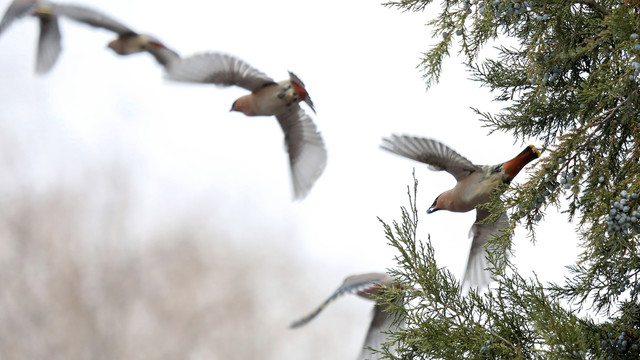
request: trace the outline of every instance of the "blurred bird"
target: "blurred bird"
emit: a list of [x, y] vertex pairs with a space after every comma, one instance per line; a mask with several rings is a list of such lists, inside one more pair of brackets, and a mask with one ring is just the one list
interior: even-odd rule
[[455, 187], [440, 194], [426, 212], [430, 213], [440, 210], [447, 210], [455, 212], [467, 212], [477, 208], [476, 221], [469, 232], [473, 239], [462, 283], [472, 286], [483, 287], [489, 285], [491, 273], [487, 269], [486, 250], [484, 245], [489, 238], [499, 235], [507, 225], [508, 219], [506, 213], [502, 213], [495, 223], [478, 223], [491, 215], [488, 210], [477, 207], [488, 202], [493, 191], [502, 183], [509, 184], [525, 165], [541, 155], [532, 145], [528, 146], [516, 157], [506, 162], [495, 165], [476, 165], [447, 146], [436, 140], [432, 139], [409, 136], [393, 135], [389, 138], [383, 138], [382, 149], [421, 162], [428, 164], [430, 169], [438, 171], [444, 170], [454, 176], [457, 181]]
[[197, 83], [210, 83], [222, 86], [236, 85], [251, 91], [251, 94], [240, 97], [233, 103], [231, 111], [237, 111], [249, 116], [275, 116], [284, 132], [286, 146], [289, 156], [295, 199], [301, 199], [306, 196], [325, 168], [327, 156], [324, 142], [313, 121], [298, 104], [303, 101], [315, 112], [314, 105], [301, 80], [294, 74], [289, 71], [289, 79], [277, 83], [269, 77], [238, 58], [226, 54], [213, 52], [194, 55], [177, 62], [168, 70], [167, 78], [175, 81]]
[[137, 32], [115, 20], [105, 14], [83, 6], [55, 4], [52, 11], [56, 14], [61, 15], [85, 24], [115, 32], [118, 36], [116, 40], [111, 41], [107, 46], [120, 55], [127, 55], [142, 52], [147, 52], [153, 56], [158, 63], [166, 68], [181, 58], [175, 51], [165, 46], [162, 42], [150, 35], [137, 33]]
[[[392, 277], [385, 273], [368, 273], [347, 277], [339, 288], [313, 312], [306, 316], [294, 322], [289, 326], [292, 328], [298, 328], [308, 323], [314, 318], [328, 305], [340, 297], [346, 294], [355, 294], [369, 300], [376, 301], [373, 311], [373, 317], [365, 339], [363, 347], [358, 359], [378, 359], [382, 358], [381, 354], [377, 354], [367, 348], [381, 350], [383, 342], [387, 341], [387, 332], [397, 330], [403, 326], [404, 322], [402, 318], [395, 319], [394, 314], [389, 311], [389, 305], [376, 300], [375, 297], [379, 295], [386, 287], [396, 286], [396, 283]], [[396, 302], [402, 302], [402, 298], [398, 298]], [[395, 348], [388, 349], [393, 352]]]
[[16, 19], [24, 16], [33, 12], [39, 4], [39, 0], [14, 0], [9, 6], [5, 12], [3, 16], [2, 20], [0, 20], [0, 34]]
[[59, 29], [57, 16], [52, 13], [52, 5], [38, 0], [14, 0], [7, 9], [0, 23], [0, 35], [15, 20], [30, 15], [38, 18], [40, 26], [40, 30], [36, 60], [36, 73], [43, 74], [49, 71], [55, 63], [61, 51], [60, 41], [61, 37]]
[[58, 17], [63, 16], [85, 24], [113, 31], [118, 34], [118, 38], [110, 42], [108, 46], [121, 56], [139, 52], [149, 52], [162, 66], [166, 67], [179, 59], [179, 55], [175, 52], [150, 35], [140, 34], [106, 15], [91, 9], [77, 5], [58, 4], [37, 0], [14, 0], [8, 8], [0, 22], [0, 34], [16, 19], [29, 15], [37, 17], [40, 23], [40, 33], [36, 61], [36, 71], [39, 75], [49, 71], [57, 60], [61, 51], [61, 36], [58, 23]]

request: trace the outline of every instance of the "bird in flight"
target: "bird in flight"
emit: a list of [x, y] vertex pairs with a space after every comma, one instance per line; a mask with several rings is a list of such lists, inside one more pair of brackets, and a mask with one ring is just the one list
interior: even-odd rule
[[166, 75], [168, 79], [180, 82], [201, 83], [209, 83], [221, 86], [229, 86], [236, 85], [252, 92], [239, 98], [232, 103], [231, 111], [237, 111], [249, 116], [275, 116], [284, 133], [285, 144], [288, 154], [295, 199], [299, 200], [305, 198], [326, 167], [327, 153], [323, 139], [309, 115], [298, 104], [304, 101], [315, 113], [315, 107], [302, 81], [290, 71], [288, 80], [277, 82], [239, 58], [224, 53], [210, 52], [195, 55], [181, 59], [170, 67]]
[[506, 213], [502, 213], [495, 223], [482, 223], [482, 221], [491, 215], [489, 211], [478, 206], [487, 203], [490, 199], [491, 194], [499, 185], [504, 183], [509, 184], [525, 165], [540, 156], [539, 151], [532, 145], [527, 146], [523, 151], [511, 160], [495, 165], [476, 165], [449, 147], [438, 141], [433, 139], [404, 135], [393, 135], [388, 138], [383, 138], [382, 149], [413, 160], [427, 164], [430, 169], [438, 171], [444, 170], [454, 176], [457, 182], [455, 187], [440, 194], [426, 212], [431, 213], [441, 210], [446, 210], [454, 212], [466, 212], [476, 209], [476, 220], [470, 231], [470, 235], [473, 239], [462, 283], [478, 287], [483, 287], [489, 285], [491, 273], [487, 269], [486, 250], [484, 246], [488, 239], [499, 235], [507, 225], [508, 218]]
[[14, 0], [7, 9], [0, 23], [0, 34], [16, 19], [29, 15], [38, 18], [40, 26], [40, 33], [38, 43], [36, 61], [36, 73], [41, 74], [49, 72], [56, 62], [61, 52], [61, 34], [58, 22], [59, 17], [64, 17], [87, 25], [112, 31], [119, 36], [107, 46], [120, 55], [127, 55], [140, 52], [147, 52], [153, 56], [159, 64], [166, 67], [179, 59], [179, 55], [153, 36], [139, 33], [118, 21], [103, 13], [84, 6], [69, 4], [59, 4], [37, 0]]
[[[381, 355], [370, 350], [371, 349], [380, 350], [384, 342], [388, 340], [387, 336], [389, 331], [397, 330], [403, 326], [404, 322], [402, 318], [396, 319], [393, 313], [389, 308], [389, 305], [377, 300], [376, 297], [386, 288], [398, 285], [391, 276], [385, 273], [367, 273], [365, 274], [353, 275], [346, 278], [341, 286], [315, 310], [306, 316], [294, 322], [289, 326], [292, 328], [297, 328], [307, 324], [313, 319], [328, 305], [337, 299], [347, 294], [354, 294], [369, 300], [375, 300], [372, 320], [366, 335], [364, 344], [361, 351], [358, 359], [377, 359], [382, 358]], [[395, 302], [401, 302], [404, 300], [400, 297]], [[395, 351], [393, 347], [389, 351]]]

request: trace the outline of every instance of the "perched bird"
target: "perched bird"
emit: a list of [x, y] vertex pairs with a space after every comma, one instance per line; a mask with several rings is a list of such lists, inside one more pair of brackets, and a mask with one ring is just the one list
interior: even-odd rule
[[447, 210], [455, 212], [467, 212], [477, 208], [476, 221], [469, 232], [473, 239], [462, 284], [480, 287], [486, 286], [490, 281], [490, 273], [487, 269], [486, 250], [483, 246], [489, 238], [500, 234], [507, 225], [508, 219], [506, 213], [502, 213], [497, 221], [493, 223], [479, 223], [490, 215], [488, 210], [476, 207], [489, 201], [491, 193], [502, 183], [508, 184], [520, 171], [527, 164], [541, 155], [532, 145], [528, 146], [516, 157], [506, 162], [495, 165], [476, 165], [447, 146], [436, 140], [411, 136], [393, 135], [389, 138], [383, 138], [382, 149], [421, 162], [428, 164], [430, 169], [438, 171], [444, 170], [454, 176], [457, 182], [455, 187], [440, 194], [426, 212], [431, 213], [440, 210]]
[[48, 72], [53, 66], [57, 60], [61, 51], [61, 37], [58, 22], [58, 17], [62, 16], [82, 23], [112, 31], [118, 34], [118, 38], [110, 42], [108, 46], [121, 56], [139, 52], [149, 52], [162, 66], [166, 67], [179, 59], [179, 55], [174, 51], [168, 48], [161, 42], [150, 35], [140, 34], [126, 26], [104, 14], [83, 6], [67, 4], [59, 4], [37, 0], [14, 0], [8, 8], [0, 22], [0, 34], [16, 19], [28, 15], [39, 18], [40, 30], [36, 61], [36, 72], [40, 74]]
[[[396, 286], [396, 283], [392, 277], [385, 273], [368, 273], [347, 277], [339, 288], [313, 312], [290, 325], [291, 328], [298, 328], [308, 323], [314, 318], [329, 304], [338, 298], [346, 294], [355, 294], [369, 300], [376, 300], [375, 298], [386, 287]], [[382, 356], [373, 352], [368, 348], [380, 350], [383, 342], [387, 341], [387, 332], [399, 329], [403, 326], [404, 322], [402, 318], [395, 319], [393, 313], [388, 310], [389, 305], [376, 301], [373, 311], [373, 317], [365, 339], [363, 347], [358, 359], [378, 359]], [[403, 302], [400, 297], [396, 302]], [[394, 351], [394, 348], [390, 348], [389, 351]]]
[[175, 63], [167, 72], [167, 78], [175, 81], [197, 83], [210, 83], [222, 86], [236, 85], [251, 91], [251, 94], [240, 97], [232, 104], [231, 111], [237, 111], [249, 116], [275, 116], [284, 132], [286, 148], [288, 152], [295, 199], [301, 199], [306, 196], [325, 168], [327, 155], [323, 139], [312, 120], [298, 104], [303, 101], [315, 112], [314, 105], [301, 80], [290, 71], [288, 80], [277, 82], [248, 64], [244, 61], [228, 54], [212, 52], [192, 56]]

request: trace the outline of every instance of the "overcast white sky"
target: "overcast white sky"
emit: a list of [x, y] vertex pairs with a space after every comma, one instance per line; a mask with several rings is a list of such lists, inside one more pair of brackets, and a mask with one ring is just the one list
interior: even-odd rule
[[[418, 192], [422, 239], [431, 234], [439, 263], [461, 276], [470, 244], [467, 234], [476, 214], [438, 212], [428, 216], [425, 211], [439, 193], [455, 184], [449, 174], [429, 171], [427, 167], [379, 150], [380, 138], [395, 132], [437, 138], [477, 164], [497, 163], [510, 159], [525, 147], [506, 134], [489, 135], [470, 107], [496, 111], [501, 105], [491, 102], [492, 94], [469, 79], [460, 57], [447, 58], [440, 84], [427, 91], [417, 66], [421, 55], [433, 42], [427, 23], [430, 13], [405, 13], [383, 7], [379, 1], [329, 1], [303, 2], [291, 0], [199, 1], [162, 2], [134, 0], [77, 0], [81, 4], [102, 10], [137, 30], [153, 34], [184, 56], [205, 51], [221, 51], [236, 55], [277, 80], [285, 79], [290, 69], [304, 81], [318, 111], [313, 117], [328, 147], [328, 166], [305, 201], [294, 203], [281, 131], [274, 118], [245, 116], [227, 111], [235, 99], [246, 92], [242, 89], [171, 83], [162, 78], [162, 69], [146, 53], [121, 58], [106, 48], [110, 33], [62, 19], [63, 51], [58, 63], [47, 76], [34, 74], [37, 23], [30, 18], [15, 22], [0, 38], [0, 120], [21, 143], [28, 144], [36, 155], [32, 164], [25, 164], [45, 182], [60, 177], [75, 181], [74, 165], [87, 162], [101, 164], [98, 159], [116, 158], [134, 167], [135, 187], [141, 200], [140, 217], [132, 225], [143, 229], [181, 214], [198, 211], [210, 212], [214, 221], [222, 221], [240, 239], [260, 239], [266, 232], [296, 239], [301, 258], [310, 257], [334, 273], [348, 274], [382, 270], [393, 266], [394, 249], [387, 245], [377, 216], [389, 221], [399, 218], [399, 207], [407, 204], [406, 190], [414, 165], [420, 185]], [[517, 233], [515, 262], [525, 271], [536, 270], [542, 280], [559, 278], [578, 253], [573, 227], [564, 216], [551, 213], [544, 220], [537, 245], [531, 245], [520, 228]], [[326, 280], [327, 296], [343, 279], [323, 279], [319, 268], [319, 279]], [[525, 170], [515, 180], [520, 183], [528, 176]], [[1, 0], [0, 7], [4, 12], [10, 1]]]

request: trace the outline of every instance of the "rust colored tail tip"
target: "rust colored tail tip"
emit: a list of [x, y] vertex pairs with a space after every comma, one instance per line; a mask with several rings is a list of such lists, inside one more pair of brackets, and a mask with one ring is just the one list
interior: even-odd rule
[[540, 152], [532, 145], [528, 145], [522, 152], [512, 159], [504, 163], [503, 166], [505, 172], [508, 176], [508, 178], [512, 179], [530, 162], [540, 157]]
[[539, 150], [533, 145], [528, 145], [519, 155], [518, 153], [518, 157], [527, 154], [532, 154], [536, 156], [533, 158], [539, 158], [541, 155]]
[[38, 3], [40, 2], [33, 1], [31, 6], [30, 7], [32, 10], [25, 13], [29, 13], [33, 12], [36, 15], [50, 16], [54, 15], [55, 12], [53, 7], [52, 4], [42, 3]]
[[533, 145], [528, 145], [528, 148], [535, 153], [537, 158], [539, 158], [541, 155], [540, 151]]
[[158, 41], [152, 41], [154, 40], [150, 41], [149, 40], [149, 45], [155, 48], [165, 48], [165, 47], [162, 43]]

